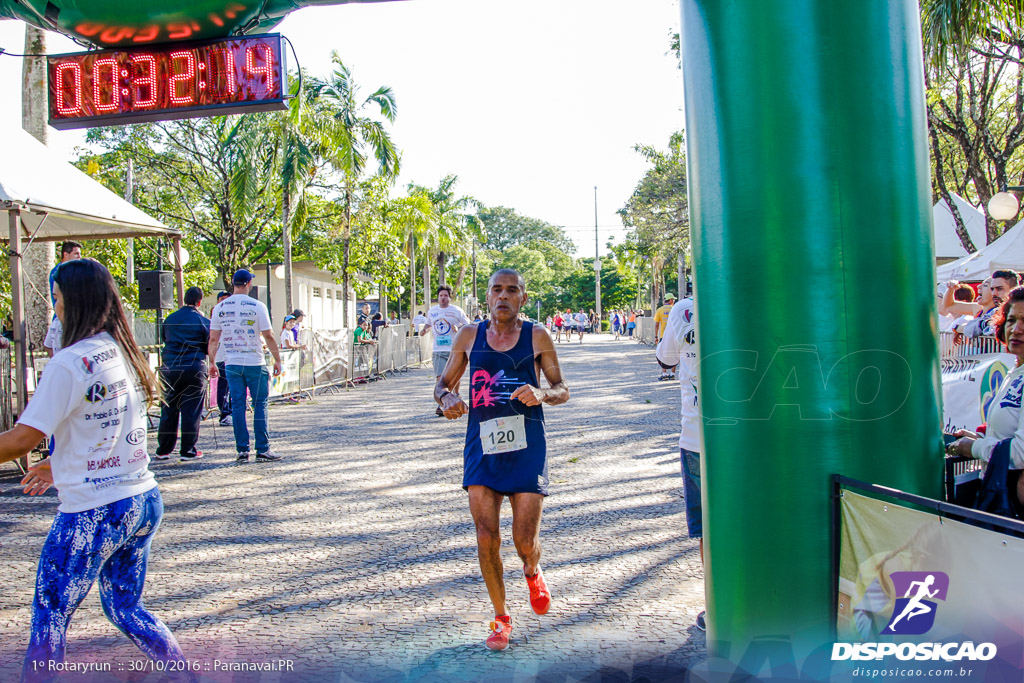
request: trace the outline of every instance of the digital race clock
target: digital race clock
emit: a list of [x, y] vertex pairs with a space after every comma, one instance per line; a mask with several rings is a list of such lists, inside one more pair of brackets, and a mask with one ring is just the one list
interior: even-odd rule
[[108, 50], [48, 56], [49, 124], [58, 130], [279, 109], [284, 109], [285, 79], [281, 37], [277, 33], [184, 44], [175, 43], [138, 49]]

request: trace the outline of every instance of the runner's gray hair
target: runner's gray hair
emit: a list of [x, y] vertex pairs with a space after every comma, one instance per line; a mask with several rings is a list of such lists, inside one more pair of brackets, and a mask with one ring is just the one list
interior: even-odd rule
[[525, 291], [526, 289], [526, 284], [523, 275], [514, 269], [507, 268], [503, 268], [493, 272], [488, 281], [488, 287], [497, 275], [513, 275], [517, 277], [521, 288]]

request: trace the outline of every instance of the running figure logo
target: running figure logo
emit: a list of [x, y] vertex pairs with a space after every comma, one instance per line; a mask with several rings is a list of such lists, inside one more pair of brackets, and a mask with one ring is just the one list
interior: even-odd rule
[[897, 596], [893, 610], [892, 617], [882, 634], [922, 635], [933, 627], [935, 619], [937, 606], [931, 599], [945, 600], [949, 585], [949, 576], [942, 572], [918, 572], [905, 571], [891, 573], [891, 579]]

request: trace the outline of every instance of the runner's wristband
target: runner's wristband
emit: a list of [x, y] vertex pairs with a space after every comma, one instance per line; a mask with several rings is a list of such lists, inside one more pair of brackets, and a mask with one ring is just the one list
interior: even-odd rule
[[444, 390], [440, 396], [438, 398], [438, 403], [441, 404], [443, 403], [443, 399], [444, 397], [452, 392], [448, 390]]

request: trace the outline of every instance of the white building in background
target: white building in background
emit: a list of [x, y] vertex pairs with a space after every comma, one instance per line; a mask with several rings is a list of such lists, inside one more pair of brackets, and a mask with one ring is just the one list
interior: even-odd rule
[[[307, 329], [330, 329], [353, 328], [355, 324], [355, 296], [349, 296], [349, 318], [347, 325], [343, 318], [343, 303], [342, 284], [336, 282], [334, 273], [317, 268], [313, 261], [293, 261], [293, 307], [300, 309], [306, 314], [302, 326]], [[280, 329], [285, 316], [291, 312], [285, 301], [284, 266], [276, 263], [254, 265], [251, 269], [255, 276], [253, 284], [259, 287], [258, 298], [268, 305], [275, 330]], [[364, 275], [358, 274], [352, 277], [367, 281]]]

